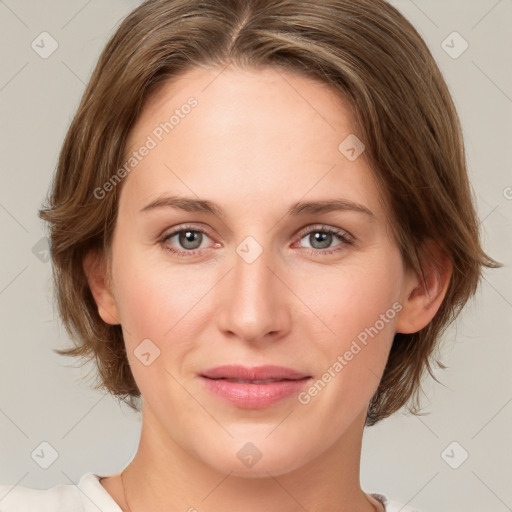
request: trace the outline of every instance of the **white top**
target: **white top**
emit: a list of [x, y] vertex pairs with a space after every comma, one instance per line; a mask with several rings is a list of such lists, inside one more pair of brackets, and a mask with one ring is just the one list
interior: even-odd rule
[[[98, 479], [113, 475], [103, 475], [90, 472], [82, 476], [77, 485], [69, 484], [58, 485], [46, 490], [41, 490], [20, 486], [0, 485], [0, 512], [117, 512], [123, 511], [100, 483]], [[369, 493], [376, 499], [384, 504], [386, 512], [420, 512], [419, 510], [407, 507], [380, 494]]]

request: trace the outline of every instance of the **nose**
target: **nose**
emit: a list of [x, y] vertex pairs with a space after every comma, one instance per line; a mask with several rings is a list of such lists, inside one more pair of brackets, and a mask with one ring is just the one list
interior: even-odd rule
[[219, 309], [217, 317], [218, 327], [224, 335], [254, 344], [274, 341], [285, 336], [290, 331], [293, 295], [285, 285], [286, 279], [284, 266], [280, 266], [278, 258], [273, 258], [270, 250], [265, 250], [253, 261], [242, 253], [234, 253], [232, 269], [223, 281], [217, 297], [219, 301]]

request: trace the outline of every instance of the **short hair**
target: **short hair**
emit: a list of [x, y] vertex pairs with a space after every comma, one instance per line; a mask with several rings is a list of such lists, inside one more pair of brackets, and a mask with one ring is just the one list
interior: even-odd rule
[[120, 325], [108, 325], [100, 317], [83, 268], [84, 255], [92, 249], [109, 256], [122, 180], [99, 200], [97, 191], [109, 181], [125, 160], [125, 141], [144, 104], [165, 84], [196, 67], [274, 68], [293, 72], [331, 87], [350, 107], [354, 115], [352, 131], [365, 145], [364, 153], [392, 223], [393, 232], [405, 265], [423, 276], [423, 262], [432, 260], [428, 242], [433, 241], [448, 255], [453, 267], [445, 298], [428, 326], [413, 334], [396, 333], [382, 377], [368, 407], [366, 425], [372, 425], [407, 405], [411, 413], [419, 414], [422, 377], [426, 369], [437, 382], [431, 366], [443, 332], [476, 290], [484, 267], [495, 268], [501, 266], [483, 251], [471, 187], [467, 175], [463, 137], [457, 112], [442, 74], [422, 37], [398, 10], [383, 0], [156, 0], [146, 0], [122, 21], [100, 56], [64, 140], [52, 186], [40, 215], [48, 223], [55, 292], [59, 313], [74, 346], [55, 353], [95, 360], [98, 379], [94, 388], [105, 390], [139, 411], [140, 392], [130, 369]]

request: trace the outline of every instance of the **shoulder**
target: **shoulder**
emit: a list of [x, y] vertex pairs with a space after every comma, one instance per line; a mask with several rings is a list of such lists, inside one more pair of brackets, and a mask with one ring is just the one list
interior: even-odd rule
[[67, 510], [70, 512], [82, 512], [83, 508], [80, 496], [80, 491], [73, 485], [58, 485], [46, 490], [35, 489], [22, 486], [0, 485], [0, 512], [32, 512], [36, 510], [39, 512], [58, 512]]
[[61, 484], [45, 490], [35, 489], [23, 486], [0, 485], [0, 512], [85, 512], [102, 510], [102, 512], [122, 512], [112, 498], [102, 486], [98, 480], [104, 476], [91, 473], [84, 474], [77, 484]]
[[385, 507], [385, 512], [426, 512], [428, 511], [418, 509], [413, 507], [407, 506], [399, 502], [389, 498], [383, 494], [375, 493], [370, 493], [370, 495], [382, 503]]

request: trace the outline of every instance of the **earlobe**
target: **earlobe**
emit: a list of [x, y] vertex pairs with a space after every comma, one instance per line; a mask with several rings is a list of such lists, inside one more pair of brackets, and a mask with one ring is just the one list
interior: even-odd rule
[[107, 275], [107, 263], [104, 256], [98, 251], [90, 251], [84, 256], [83, 263], [83, 267], [93, 296], [98, 308], [98, 312], [103, 321], [114, 326], [120, 324], [120, 319], [117, 306]]
[[395, 328], [396, 332], [406, 334], [415, 333], [427, 326], [439, 309], [448, 289], [453, 267], [449, 258], [440, 248], [431, 246], [428, 257], [422, 260], [423, 277], [410, 269], [405, 280], [402, 296], [402, 309], [397, 317]]

